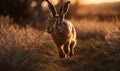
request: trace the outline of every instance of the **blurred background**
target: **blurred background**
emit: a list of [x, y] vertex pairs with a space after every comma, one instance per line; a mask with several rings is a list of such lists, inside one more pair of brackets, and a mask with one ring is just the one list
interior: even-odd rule
[[47, 21], [50, 16], [50, 13], [48, 9], [47, 3], [43, 0], [0, 0], [0, 71], [120, 71], [120, 66], [119, 68], [120, 62], [120, 0], [49, 0], [56, 8], [59, 13], [59, 11], [60, 7], [67, 1], [71, 2], [69, 10], [67, 14], [66, 15], [66, 19], [72, 20], [71, 21], [75, 27], [77, 34], [77, 44], [75, 48], [75, 56], [71, 58], [60, 59], [58, 56], [58, 51], [51, 37], [46, 31], [46, 27]]
[[[43, 0], [16, 0], [18, 1], [14, 0], [1, 0], [0, 3], [0, 16], [8, 16], [8, 14], [11, 18], [15, 19], [13, 20], [20, 23], [20, 25], [31, 24], [35, 26], [38, 23], [44, 24], [48, 17], [49, 13], [47, 6], [47, 3]], [[99, 0], [70, 0], [71, 2], [70, 8], [68, 14], [67, 12], [66, 18], [70, 19], [73, 18], [80, 20], [81, 19], [92, 19], [100, 21], [107, 21], [105, 20], [110, 21], [115, 20], [115, 18], [116, 16], [118, 20], [120, 17], [120, 10], [119, 5], [120, 7], [120, 1], [118, 0], [104, 0], [106, 1], [102, 0], [98, 1]], [[69, 1], [67, 0], [50, 0], [56, 7], [59, 12], [59, 10], [60, 8], [64, 2]]]

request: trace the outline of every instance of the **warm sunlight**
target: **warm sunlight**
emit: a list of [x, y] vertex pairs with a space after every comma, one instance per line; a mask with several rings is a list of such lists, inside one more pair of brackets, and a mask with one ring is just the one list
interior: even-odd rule
[[58, 0], [49, 0], [53, 3], [51, 4], [57, 5], [58, 4]]
[[[57, 5], [58, 4], [58, 0], [50, 0], [53, 5]], [[43, 1], [41, 5], [42, 5], [43, 8], [47, 7], [47, 2], [45, 1]]]
[[112, 2], [120, 2], [120, 0], [81, 0], [80, 2], [83, 4], [97, 4], [109, 2], [111, 3]]

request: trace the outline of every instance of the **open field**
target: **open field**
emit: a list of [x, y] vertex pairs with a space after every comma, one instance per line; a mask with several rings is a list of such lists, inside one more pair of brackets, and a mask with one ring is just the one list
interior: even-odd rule
[[120, 62], [120, 37], [120, 22], [115, 21], [111, 22], [100, 22], [93, 20], [76, 20], [72, 19], [72, 21], [74, 24], [76, 28], [77, 32], [77, 45], [75, 49], [75, 56], [71, 58], [60, 59], [57, 54], [57, 49], [49, 34], [48, 34], [44, 31], [39, 31], [36, 29], [29, 26], [23, 27], [20, 26], [16, 24], [8, 17], [0, 17], [0, 70], [3, 71], [118, 71], [120, 70], [119, 66]]
[[[0, 71], [120, 71], [120, 18], [120, 2], [112, 3], [93, 4], [89, 5], [81, 5], [77, 2], [81, 0], [70, 0], [72, 1], [76, 1], [76, 3], [70, 5], [70, 8], [66, 16], [66, 18], [70, 19], [73, 23], [76, 29], [77, 33], [77, 44], [75, 48], [75, 56], [71, 58], [59, 58], [58, 55], [58, 51], [50, 35], [46, 32], [45, 27], [46, 29], [46, 22], [50, 14], [49, 10], [45, 7], [42, 6], [44, 0], [0, 0]], [[57, 9], [60, 8], [64, 1], [69, 1], [67, 0], [59, 0], [58, 4], [56, 6]], [[54, 0], [50, 0], [51, 2]]]
[[120, 20], [120, 9], [119, 5], [120, 7], [120, 2], [116, 2], [114, 3], [106, 3], [96, 4], [86, 5], [82, 5], [78, 6], [76, 10], [74, 16], [75, 14], [75, 17], [83, 19], [84, 18], [90, 19], [94, 19], [100, 21], [114, 21], [117, 16], [118, 20]]

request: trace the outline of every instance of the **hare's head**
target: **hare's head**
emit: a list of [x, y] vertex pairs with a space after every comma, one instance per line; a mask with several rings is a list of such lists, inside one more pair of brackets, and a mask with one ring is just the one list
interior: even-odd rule
[[60, 32], [64, 29], [64, 27], [63, 23], [62, 23], [67, 12], [69, 7], [70, 1], [66, 2], [61, 8], [59, 14], [57, 12], [54, 6], [47, 0], [46, 0], [48, 4], [49, 9], [51, 12], [51, 17], [48, 21], [47, 30], [47, 32], [51, 33], [55, 31], [56, 29], [59, 33]]

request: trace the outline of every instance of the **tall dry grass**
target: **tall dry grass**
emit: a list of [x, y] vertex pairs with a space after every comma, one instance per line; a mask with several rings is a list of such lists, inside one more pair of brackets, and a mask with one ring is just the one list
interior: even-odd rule
[[119, 22], [114, 22], [116, 21], [110, 22], [106, 21], [102, 22], [103, 21], [89, 20], [85, 20], [87, 19], [80, 20], [78, 21], [73, 19], [72, 22], [75, 22], [73, 24], [75, 25], [77, 32], [79, 38], [82, 39], [96, 38], [97, 40], [97, 38], [104, 39], [105, 39], [105, 36], [110, 33], [115, 32], [119, 32], [120, 31], [120, 27]]
[[[46, 66], [51, 64], [49, 64], [50, 58], [49, 59], [48, 55], [51, 56], [57, 56], [53, 53], [57, 51], [54, 48], [53, 50], [54, 45], [51, 45], [52, 42], [51, 40], [46, 40], [49, 39], [50, 39], [46, 33], [45, 34], [41, 31], [39, 31], [29, 26], [25, 27], [22, 27], [13, 22], [8, 16], [6, 17], [1, 16], [0, 19], [0, 70], [5, 71], [38, 71], [41, 69], [39, 68], [44, 68], [42, 69], [41, 70], [43, 71]], [[50, 69], [54, 69], [50, 67], [49, 66], [47, 70]], [[49, 43], [46, 45], [47, 42], [51, 42], [51, 43]]]
[[55, 45], [51, 39], [50, 35], [49, 35], [45, 32], [36, 30], [36, 29], [31, 27], [31, 26], [22, 27], [13, 22], [9, 17], [5, 17], [1, 16], [0, 19], [0, 70], [3, 71], [50, 71], [48, 70], [55, 71], [101, 71], [113, 71], [111, 70], [119, 71], [120, 69], [119, 67], [120, 59], [119, 45], [120, 41], [120, 35], [119, 30], [120, 32], [119, 25], [119, 21], [117, 25], [116, 22], [100, 22], [93, 20], [73, 20], [72, 18], [72, 21], [76, 28], [77, 32], [77, 41], [78, 41], [77, 45], [75, 49], [75, 54], [76, 54], [73, 58], [59, 59], [57, 56], [57, 49]]
[[120, 24], [119, 20], [113, 21], [111, 22], [107, 21], [101, 22], [103, 21], [89, 20], [83, 19], [78, 21], [74, 20], [71, 21], [73, 21], [77, 31], [78, 36], [77, 34], [77, 37], [81, 40], [87, 40], [91, 39], [90, 40], [92, 39], [100, 41], [102, 41], [102, 42], [104, 45], [100, 47], [105, 47], [103, 48], [109, 52], [109, 51], [113, 51], [116, 52], [120, 51], [120, 46], [119, 48], [120, 44], [119, 46], [120, 40]]

